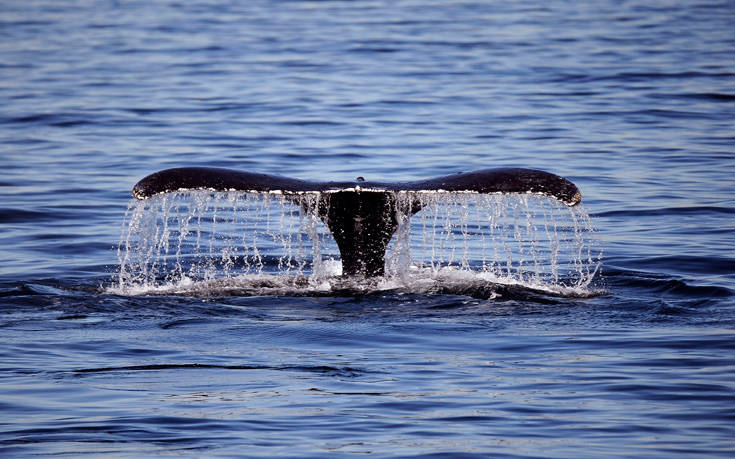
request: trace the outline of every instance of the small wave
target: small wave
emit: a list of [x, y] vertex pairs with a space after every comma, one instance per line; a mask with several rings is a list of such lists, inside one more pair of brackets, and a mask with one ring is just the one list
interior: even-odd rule
[[72, 127], [82, 125], [88, 125], [97, 124], [97, 122], [86, 118], [84, 114], [77, 114], [61, 113], [59, 114], [48, 113], [44, 114], [36, 114], [16, 117], [6, 119], [5, 122], [11, 124], [39, 124], [57, 127]]
[[[676, 277], [648, 272], [618, 268], [613, 265], [608, 265], [602, 274], [607, 284], [614, 287], [631, 288], [643, 288], [651, 293], [673, 295], [679, 297], [691, 298], [698, 301], [704, 299], [732, 297], [735, 293], [730, 289], [717, 285], [698, 285], [692, 281]], [[639, 266], [650, 264], [656, 266], [665, 265], [679, 265], [688, 262], [680, 257], [669, 259], [673, 257], [660, 257], [653, 259], [642, 260], [638, 262]], [[721, 260], [723, 268], [728, 260]], [[692, 270], [702, 269], [693, 265]], [[629, 261], [626, 263], [635, 263], [635, 261]]]
[[356, 377], [366, 373], [362, 369], [351, 367], [338, 367], [323, 365], [278, 365], [274, 366], [268, 365], [234, 365], [191, 363], [165, 363], [161, 364], [138, 365], [86, 368], [74, 370], [74, 373], [78, 375], [94, 373], [129, 372], [152, 371], [181, 370], [217, 369], [228, 370], [259, 370], [282, 371], [294, 371], [321, 374], [326, 376], [349, 377]]
[[591, 217], [608, 217], [615, 216], [638, 217], [668, 215], [701, 215], [724, 214], [726, 215], [735, 214], [735, 209], [727, 207], [711, 206], [686, 206], [682, 207], [672, 207], [644, 209], [629, 209], [608, 211], [590, 214]]
[[661, 267], [669, 267], [669, 271], [701, 273], [707, 273], [723, 275], [729, 275], [733, 272], [732, 268], [733, 262], [732, 258], [711, 256], [706, 257], [677, 255], [675, 256], [656, 256], [629, 260], [626, 264], [646, 269], [646, 268], [657, 269]]
[[25, 283], [23, 284], [6, 288], [0, 288], [0, 297], [35, 296], [43, 295], [66, 296], [71, 295], [68, 291], [46, 285], [31, 283]]
[[622, 72], [598, 75], [582, 73], [570, 73], [561, 75], [552, 81], [563, 82], [580, 82], [584, 83], [593, 82], [610, 81], [645, 82], [649, 82], [653, 80], [689, 80], [699, 78], [730, 78], [734, 73], [725, 72], [681, 71], [683, 72]]
[[0, 223], [14, 223], [37, 222], [53, 220], [57, 218], [57, 215], [53, 212], [47, 211], [49, 212], [12, 208], [0, 208]]
[[731, 102], [735, 101], [735, 94], [719, 93], [684, 93], [680, 94], [653, 94], [648, 97], [659, 99], [674, 99], [697, 100], [702, 100], [710, 102]]

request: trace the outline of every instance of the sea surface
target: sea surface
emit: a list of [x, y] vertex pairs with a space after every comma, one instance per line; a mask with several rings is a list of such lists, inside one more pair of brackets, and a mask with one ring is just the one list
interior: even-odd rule
[[[4, 0], [0, 7], [0, 457], [109, 458], [168, 457], [450, 457], [466, 458], [735, 457], [735, 3], [718, 0], [531, 2], [406, 0], [306, 1], [99, 1]], [[239, 216], [254, 217], [250, 232], [274, 224], [270, 212], [234, 208], [243, 196], [186, 195], [159, 220], [129, 194], [135, 182], [155, 171], [177, 166], [225, 167], [312, 180], [414, 180], [491, 167], [528, 167], [570, 178], [582, 190], [582, 206], [569, 209], [540, 201], [541, 210], [527, 210], [529, 196], [505, 196], [502, 217], [544, 219], [554, 207], [553, 230], [519, 235], [520, 224], [509, 222], [500, 260], [490, 250], [479, 255], [474, 227], [451, 223], [463, 219], [461, 203], [432, 220], [418, 214], [405, 244], [419, 244], [385, 280], [346, 284], [339, 277], [339, 254], [325, 245], [321, 278], [307, 264], [315, 256], [297, 209], [273, 211], [296, 237], [250, 272], [245, 241], [233, 242]], [[161, 238], [170, 210], [207, 234], [210, 249], [191, 252], [191, 243], [165, 244]], [[295, 240], [307, 245], [294, 272], [282, 273], [284, 255]], [[492, 276], [485, 265], [540, 268], [540, 273]], [[185, 203], [222, 202], [234, 217], [224, 221], [209, 207]], [[506, 260], [518, 244], [531, 244], [524, 265]], [[270, 251], [278, 225], [258, 247]], [[437, 248], [423, 265], [418, 258], [426, 247]], [[217, 221], [234, 222], [221, 239]], [[568, 243], [557, 260], [554, 241]], [[191, 266], [205, 266], [193, 280]]]

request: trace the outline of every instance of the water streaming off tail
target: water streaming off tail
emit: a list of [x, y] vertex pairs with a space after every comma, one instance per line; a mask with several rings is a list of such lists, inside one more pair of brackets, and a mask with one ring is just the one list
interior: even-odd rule
[[[289, 195], [261, 193], [193, 191], [163, 194], [144, 201], [131, 201], [123, 225], [118, 254], [120, 267], [113, 290], [120, 293], [175, 293], [216, 294], [234, 290], [242, 294], [303, 294], [322, 292], [344, 287], [346, 280], [339, 279], [341, 268], [337, 245], [316, 211], [320, 195], [316, 193]], [[430, 291], [441, 283], [473, 283], [517, 285], [557, 292], [582, 291], [590, 284], [600, 264], [601, 251], [589, 218], [580, 206], [570, 208], [552, 199], [534, 195], [489, 195], [470, 193], [398, 192], [396, 218], [399, 224], [386, 254], [386, 276], [378, 281], [363, 283], [371, 288], [398, 288], [408, 291]], [[422, 210], [410, 216], [411, 203], [420, 200]]]

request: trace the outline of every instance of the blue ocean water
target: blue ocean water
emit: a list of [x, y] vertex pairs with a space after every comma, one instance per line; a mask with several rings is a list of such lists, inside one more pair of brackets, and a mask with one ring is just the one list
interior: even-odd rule
[[[0, 454], [4, 457], [258, 457], [352, 457], [731, 457], [735, 452], [735, 249], [735, 59], [735, 7], [728, 1], [613, 2], [349, 1], [8, 1], [0, 4], [0, 328]], [[601, 267], [584, 295], [555, 295], [524, 288], [503, 290], [500, 296], [479, 294], [477, 289], [427, 293], [408, 289], [276, 294], [122, 294], [114, 290], [120, 263], [118, 252], [133, 184], [149, 173], [175, 165], [228, 167], [316, 180], [414, 180], [467, 170], [506, 166], [538, 168], [567, 177], [579, 185], [603, 252]]]

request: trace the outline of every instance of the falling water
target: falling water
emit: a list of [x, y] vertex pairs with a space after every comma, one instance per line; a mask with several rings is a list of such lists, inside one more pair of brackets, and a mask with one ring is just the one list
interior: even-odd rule
[[[145, 201], [131, 201], [124, 220], [118, 254], [120, 267], [113, 290], [125, 294], [155, 293], [216, 294], [313, 294], [344, 288], [346, 280], [340, 279], [341, 267], [336, 243], [317, 213], [318, 193], [291, 194], [189, 191], [158, 195]], [[399, 289], [418, 292], [445, 291], [448, 285], [514, 285], [561, 294], [584, 294], [600, 266], [601, 250], [589, 217], [580, 206], [571, 208], [544, 196], [430, 192], [396, 192], [398, 228], [386, 253], [386, 276], [377, 281], [349, 284], [368, 289]], [[410, 216], [411, 201], [420, 200], [422, 211]]]

